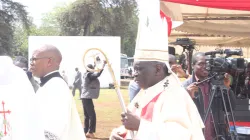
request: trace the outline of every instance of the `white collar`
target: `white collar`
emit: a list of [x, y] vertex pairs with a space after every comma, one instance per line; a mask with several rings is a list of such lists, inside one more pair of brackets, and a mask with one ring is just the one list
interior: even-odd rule
[[140, 108], [141, 106], [142, 108], [146, 106], [151, 100], [162, 92], [164, 91], [164, 84], [168, 79], [169, 76], [167, 76], [167, 77], [163, 79], [163, 80], [152, 86], [144, 90], [144, 92], [141, 99], [139, 99], [140, 101], [139, 100], [140, 104]]
[[[164, 78], [164, 79], [153, 86], [148, 88], [144, 90], [139, 100], [138, 99], [141, 108], [145, 107], [152, 99], [161, 93], [165, 91], [169, 88], [174, 87], [174, 88], [177, 87], [175, 88], [181, 87], [178, 81], [173, 74], [172, 74], [168, 76]], [[166, 82], [168, 82], [166, 87], [164, 87], [164, 86]]]
[[43, 77], [45, 77], [53, 73], [58, 72], [59, 72], [59, 70], [55, 70], [55, 71], [50, 72]]

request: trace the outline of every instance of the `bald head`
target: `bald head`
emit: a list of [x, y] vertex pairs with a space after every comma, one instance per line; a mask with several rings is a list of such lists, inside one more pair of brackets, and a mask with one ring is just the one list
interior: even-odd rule
[[47, 45], [43, 45], [42, 47], [37, 50], [38, 51], [47, 57], [49, 57], [53, 58], [54, 61], [60, 64], [62, 60], [62, 56], [61, 53], [55, 46], [46, 44]]
[[48, 44], [44, 45], [40, 48], [34, 51], [33, 55], [31, 60], [32, 60], [30, 64], [31, 64], [31, 70], [36, 77], [42, 77], [47, 74], [53, 71], [58, 70], [59, 70], [60, 64], [62, 60], [62, 56], [60, 51], [54, 46], [52, 45], [46, 45]]

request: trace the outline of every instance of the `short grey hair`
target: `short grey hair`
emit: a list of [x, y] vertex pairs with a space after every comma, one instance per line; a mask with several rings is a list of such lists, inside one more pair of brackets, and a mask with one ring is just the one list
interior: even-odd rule
[[196, 64], [198, 60], [197, 61], [197, 57], [201, 56], [205, 56], [205, 53], [201, 52], [198, 52], [194, 54], [192, 58], [192, 64], [195, 65]]
[[20, 63], [26, 67], [27, 69], [28, 67], [28, 61], [25, 57], [21, 56], [16, 56], [13, 62], [14, 62], [15, 65], [20, 64]]
[[176, 57], [174, 55], [170, 54], [169, 55], [169, 62], [177, 63]]

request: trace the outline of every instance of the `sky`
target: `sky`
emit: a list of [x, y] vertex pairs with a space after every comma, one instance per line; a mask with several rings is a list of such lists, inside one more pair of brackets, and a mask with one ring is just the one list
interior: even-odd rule
[[26, 9], [29, 13], [29, 17], [30, 16], [32, 17], [34, 21], [33, 21], [36, 25], [40, 26], [41, 22], [42, 15], [49, 12], [55, 7], [62, 4], [72, 2], [75, 0], [14, 0], [12, 1], [19, 2], [27, 7]]

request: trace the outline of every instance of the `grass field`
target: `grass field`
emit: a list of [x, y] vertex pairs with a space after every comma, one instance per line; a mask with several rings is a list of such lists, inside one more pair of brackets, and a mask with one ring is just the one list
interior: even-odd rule
[[[114, 89], [101, 89], [99, 98], [94, 100], [94, 103], [96, 112], [97, 120], [97, 126], [95, 135], [97, 138], [95, 139], [104, 140], [108, 140], [109, 135], [113, 128], [114, 128], [121, 125], [121, 123], [120, 119], [121, 119], [120, 115], [122, 111], [121, 108], [118, 98], [118, 97]], [[84, 116], [83, 112], [82, 103], [80, 99], [79, 101], [79, 94], [77, 91], [75, 98], [76, 104], [80, 117], [82, 121], [83, 126], [84, 126], [83, 119], [84, 121]], [[125, 89], [121, 89], [121, 92], [127, 105], [128, 101], [129, 103], [128, 91]]]

